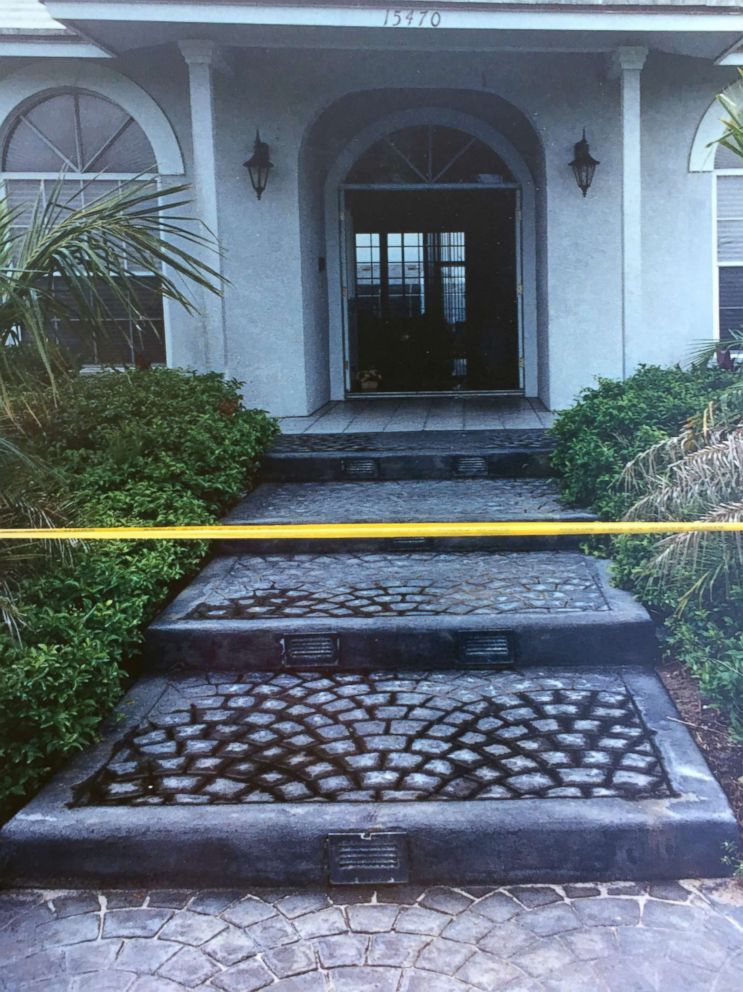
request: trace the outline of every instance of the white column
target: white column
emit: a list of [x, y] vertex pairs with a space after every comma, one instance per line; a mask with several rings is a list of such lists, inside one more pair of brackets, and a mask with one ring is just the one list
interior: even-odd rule
[[621, 100], [622, 175], [622, 373], [625, 378], [631, 371], [631, 357], [642, 338], [642, 185], [641, 162], [641, 72], [648, 54], [648, 48], [636, 46], [624, 46], [613, 52], [612, 67], [619, 79]]
[[[198, 216], [215, 239], [219, 242], [219, 226], [216, 169], [215, 126], [213, 91], [213, 73], [218, 57], [218, 47], [209, 40], [184, 40], [178, 44], [188, 67], [193, 158], [194, 190]], [[205, 291], [202, 307], [206, 333], [205, 351], [208, 368], [228, 372], [227, 341], [222, 297]], [[221, 274], [221, 259], [214, 251], [204, 255], [204, 261]]]

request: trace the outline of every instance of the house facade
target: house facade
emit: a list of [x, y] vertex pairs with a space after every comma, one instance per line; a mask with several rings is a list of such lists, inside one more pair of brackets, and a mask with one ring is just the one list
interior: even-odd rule
[[[198, 300], [199, 316], [150, 300], [162, 336], [145, 341], [137, 328], [129, 328], [130, 349], [176, 366], [221, 370], [244, 381], [250, 402], [283, 416], [304, 416], [331, 400], [357, 396], [521, 393], [558, 410], [599, 375], [620, 378], [640, 364], [684, 361], [694, 344], [743, 326], [743, 162], [710, 144], [723, 133], [719, 91], [743, 103], [737, 67], [743, 64], [743, 7], [727, 0], [608, 0], [452, 0], [394, 8], [378, 2], [193, 2], [178, 0], [5, 0], [0, 16], [0, 177], [12, 202], [35, 195], [64, 170], [66, 182], [91, 182], [87, 190], [143, 173], [193, 185], [194, 211], [224, 247], [216, 264], [227, 281], [223, 297]], [[272, 163], [259, 199], [245, 164], [256, 151]], [[585, 173], [578, 168], [588, 153], [597, 163], [587, 190]]]

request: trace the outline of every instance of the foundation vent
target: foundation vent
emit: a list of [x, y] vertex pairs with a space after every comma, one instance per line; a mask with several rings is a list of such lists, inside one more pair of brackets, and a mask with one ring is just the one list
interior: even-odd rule
[[507, 631], [479, 631], [475, 632], [460, 632], [459, 639], [460, 648], [459, 653], [460, 662], [466, 666], [473, 667], [488, 665], [508, 666], [515, 661], [515, 654], [512, 633]]
[[298, 667], [332, 667], [338, 665], [340, 658], [340, 638], [337, 634], [315, 633], [305, 634], [287, 634], [281, 640], [281, 662], [283, 666]]
[[327, 838], [329, 880], [331, 884], [396, 884], [409, 882], [409, 846], [408, 835], [401, 831], [369, 832], [330, 834]]
[[342, 472], [345, 478], [362, 480], [369, 479], [376, 479], [379, 473], [377, 460], [373, 459], [357, 458], [359, 459], [346, 459], [342, 461]]
[[486, 459], [480, 456], [462, 456], [456, 458], [454, 462], [454, 473], [457, 477], [464, 478], [480, 478], [488, 476], [488, 467]]
[[425, 551], [432, 549], [432, 542], [430, 538], [424, 537], [407, 537], [392, 539], [388, 545], [390, 551]]

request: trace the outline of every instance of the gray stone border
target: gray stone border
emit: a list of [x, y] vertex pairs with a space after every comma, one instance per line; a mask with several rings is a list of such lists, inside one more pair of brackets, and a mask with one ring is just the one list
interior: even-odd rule
[[7, 884], [258, 885], [326, 884], [325, 846], [327, 834], [346, 831], [403, 830], [410, 836], [411, 882], [422, 885], [448, 881], [460, 884], [544, 881], [549, 882], [725, 875], [721, 859], [724, 844], [738, 842], [738, 827], [724, 796], [656, 675], [634, 668], [620, 672], [644, 720], [653, 733], [674, 795], [665, 799], [631, 801], [616, 799], [487, 800], [414, 803], [303, 803], [177, 807], [68, 807], [74, 786], [93, 774], [109, 757], [114, 743], [158, 701], [167, 684], [166, 677], [148, 676], [125, 698], [101, 743], [72, 762], [4, 828], [0, 836], [0, 865]]

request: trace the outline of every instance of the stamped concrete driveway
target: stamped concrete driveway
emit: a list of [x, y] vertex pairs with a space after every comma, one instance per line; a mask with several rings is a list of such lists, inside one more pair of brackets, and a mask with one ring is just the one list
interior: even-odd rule
[[743, 885], [732, 881], [682, 883], [512, 886], [507, 888], [452, 888], [313, 891], [145, 891], [71, 892], [10, 891], [0, 894], [0, 986], [4, 992], [176, 992], [196, 990], [300, 992], [644, 992], [740, 992], [743, 987]]

